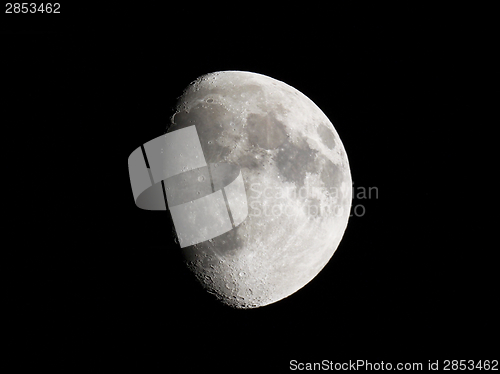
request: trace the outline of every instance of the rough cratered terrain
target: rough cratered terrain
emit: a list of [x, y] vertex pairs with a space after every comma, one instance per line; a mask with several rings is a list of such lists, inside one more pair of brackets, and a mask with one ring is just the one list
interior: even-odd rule
[[187, 264], [206, 289], [228, 305], [239, 308], [251, 308], [267, 305], [290, 295], [305, 285], [321, 271], [336, 250], [347, 225], [351, 201], [351, 178], [347, 157], [341, 141], [332, 124], [320, 109], [307, 97], [289, 85], [263, 75], [238, 71], [224, 71], [206, 75], [199, 78], [188, 87], [180, 98], [168, 132], [195, 125], [208, 164], [227, 163], [241, 167], [248, 203], [248, 215], [244, 222], [231, 231], [210, 240], [183, 249]]

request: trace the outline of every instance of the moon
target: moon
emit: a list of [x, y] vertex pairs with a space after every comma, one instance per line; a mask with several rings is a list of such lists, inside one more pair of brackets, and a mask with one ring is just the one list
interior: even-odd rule
[[222, 163], [237, 166], [241, 170], [248, 206], [248, 215], [242, 223], [228, 232], [206, 241], [182, 248], [186, 264], [207, 291], [229, 306], [243, 309], [261, 307], [278, 301], [298, 291], [314, 278], [328, 262], [338, 247], [347, 225], [352, 199], [352, 181], [347, 155], [337, 131], [323, 112], [307, 97], [296, 89], [280, 81], [261, 74], [241, 71], [219, 71], [201, 76], [187, 87], [179, 99], [167, 133], [195, 125], [207, 163], [213, 164]]

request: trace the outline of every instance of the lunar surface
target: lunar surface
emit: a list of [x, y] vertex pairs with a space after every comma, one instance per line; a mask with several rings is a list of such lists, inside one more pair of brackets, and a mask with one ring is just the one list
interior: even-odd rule
[[248, 206], [248, 214], [243, 222], [228, 232], [209, 240], [182, 248], [188, 266], [207, 291], [213, 294], [223, 303], [236, 308], [256, 308], [278, 301], [294, 293], [313, 279], [329, 261], [339, 244], [347, 225], [351, 205], [352, 185], [347, 155], [337, 132], [325, 114], [306, 96], [294, 88], [282, 82], [260, 74], [240, 71], [223, 71], [205, 75], [190, 84], [179, 99], [167, 133], [195, 125], [206, 161], [215, 166], [219, 163], [237, 166], [241, 170]]

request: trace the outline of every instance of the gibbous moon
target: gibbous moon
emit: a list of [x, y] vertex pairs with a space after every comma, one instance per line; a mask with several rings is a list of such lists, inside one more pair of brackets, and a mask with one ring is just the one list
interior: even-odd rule
[[202, 76], [188, 86], [180, 98], [167, 133], [195, 126], [207, 165], [231, 165], [241, 172], [242, 182], [240, 190], [246, 198], [247, 216], [241, 215], [241, 223], [219, 236], [182, 248], [187, 265], [207, 291], [215, 295], [221, 302], [236, 308], [256, 308], [276, 302], [294, 293], [313, 279], [328, 262], [339, 245], [347, 225], [351, 205], [352, 185], [348, 159], [339, 135], [325, 114], [306, 96], [294, 88], [278, 80], [259, 74], [240, 71], [221, 71]]

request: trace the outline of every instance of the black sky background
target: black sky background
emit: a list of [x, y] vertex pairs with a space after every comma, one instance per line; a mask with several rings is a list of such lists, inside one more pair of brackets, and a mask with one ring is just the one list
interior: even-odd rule
[[[451, 22], [446, 15], [427, 12], [416, 18], [412, 11], [400, 10], [399, 16], [374, 17], [375, 8], [359, 9], [348, 17], [340, 11], [319, 8], [293, 14], [264, 12], [229, 14], [216, 9], [181, 9], [101, 11], [96, 13], [73, 6], [56, 21], [33, 15], [29, 21], [8, 19], [2, 36], [6, 102], [5, 125], [17, 135], [10, 137], [18, 155], [31, 168], [12, 174], [27, 184], [10, 187], [9, 199], [20, 201], [29, 196], [30, 203], [12, 214], [11, 231], [17, 238], [13, 247], [16, 275], [8, 287], [16, 296], [13, 324], [21, 347], [27, 354], [51, 346], [44, 358], [57, 363], [60, 355], [75, 365], [141, 367], [152, 364], [161, 369], [178, 361], [195, 368], [217, 368], [222, 371], [263, 365], [277, 372], [288, 370], [289, 361], [368, 359], [392, 361], [467, 358], [493, 359], [487, 337], [498, 329], [494, 296], [496, 288], [488, 252], [464, 238], [463, 221], [470, 221], [474, 207], [455, 198], [461, 194], [456, 190], [456, 142], [450, 133], [457, 128], [456, 112], [465, 112], [457, 94], [470, 77], [459, 51], [471, 41], [465, 24]], [[186, 85], [202, 74], [220, 70], [242, 70], [265, 74], [291, 85], [313, 100], [333, 122], [347, 151], [355, 188], [377, 187], [378, 199], [355, 199], [352, 205], [363, 204], [365, 216], [351, 218], [339, 249], [321, 273], [301, 290], [277, 303], [252, 310], [233, 310], [217, 302], [199, 286], [182, 265], [179, 251], [174, 247], [164, 214], [136, 209], [131, 193], [126, 159], [136, 147], [166, 131], [176, 100]], [[460, 160], [460, 169], [468, 169], [467, 160]]]

